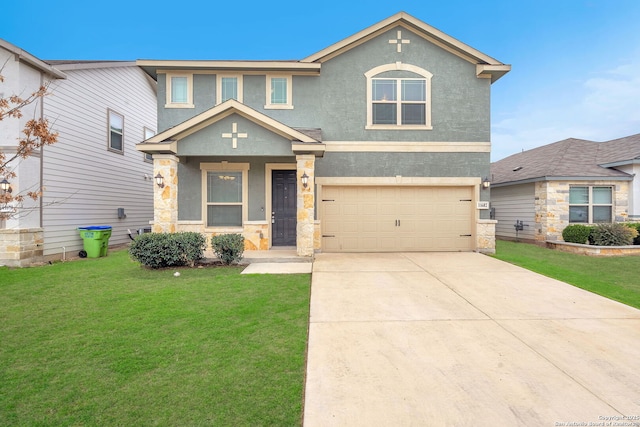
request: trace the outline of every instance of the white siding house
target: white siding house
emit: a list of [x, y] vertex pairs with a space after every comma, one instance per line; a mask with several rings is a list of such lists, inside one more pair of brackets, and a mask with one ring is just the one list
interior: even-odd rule
[[153, 166], [151, 160], [135, 149], [135, 145], [156, 132], [156, 84], [133, 62], [111, 61], [43, 61], [0, 38], [0, 66], [6, 83], [0, 83], [0, 96], [5, 97], [14, 94], [24, 95], [34, 91], [44, 82], [51, 81], [49, 94], [44, 101], [25, 109], [23, 119], [7, 119], [0, 122], [0, 150], [8, 156], [15, 152], [15, 145], [26, 120], [32, 117], [45, 117], [49, 119], [52, 129], [59, 133], [58, 143], [44, 148], [33, 156], [11, 165], [17, 176], [10, 181], [14, 193], [43, 188], [43, 196], [35, 203], [25, 205], [16, 216], [0, 223], [0, 265], [25, 266], [45, 260], [76, 256], [84, 246], [77, 229], [81, 225], [109, 225], [113, 227], [110, 246], [129, 242], [128, 229], [135, 230], [146, 227], [153, 218]]
[[[491, 206], [495, 213], [495, 219], [498, 221], [496, 225], [496, 236], [508, 239], [534, 240], [535, 209], [534, 200], [534, 195], [535, 189], [533, 183], [528, 183], [515, 186], [507, 187], [495, 187], [491, 189]], [[517, 221], [522, 221], [523, 225], [521, 230], [516, 231], [516, 226]]]
[[[59, 133], [59, 143], [45, 148], [43, 157], [44, 211], [44, 257], [66, 253], [77, 254], [82, 247], [82, 241], [77, 231], [77, 226], [98, 225], [109, 225], [113, 227], [110, 246], [130, 242], [127, 229], [136, 230], [148, 226], [153, 217], [153, 164], [134, 146], [156, 132], [156, 102], [155, 83], [133, 62], [95, 62], [63, 63], [51, 62], [68, 76], [66, 80], [54, 82], [51, 95], [45, 101], [45, 114], [53, 124], [53, 129]], [[122, 124], [122, 141], [108, 143], [111, 132], [109, 124], [110, 118], [115, 128]], [[119, 208], [124, 210], [124, 217], [118, 215]]]

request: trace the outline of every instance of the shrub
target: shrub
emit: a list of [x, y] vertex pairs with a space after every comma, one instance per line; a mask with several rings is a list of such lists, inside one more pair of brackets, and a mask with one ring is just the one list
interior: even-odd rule
[[178, 233], [146, 233], [139, 236], [133, 241], [129, 250], [130, 255], [133, 259], [150, 268], [161, 268], [186, 265], [193, 266], [195, 262], [203, 258], [204, 251], [206, 247], [206, 238], [201, 234], [194, 232], [182, 232]]
[[211, 243], [213, 251], [221, 260], [224, 264], [228, 265], [234, 262], [238, 262], [243, 258], [244, 244], [244, 237], [240, 234], [221, 234], [212, 236]]
[[633, 241], [633, 245], [640, 245], [640, 223], [625, 223], [626, 226], [632, 228], [634, 228], [637, 232], [638, 230], [639, 235], [635, 237]]
[[586, 244], [593, 229], [593, 227], [588, 226], [580, 224], [573, 224], [568, 226], [563, 230], [562, 235], [564, 241], [569, 243], [573, 243]]
[[636, 237], [638, 236], [638, 231], [634, 228], [628, 227], [621, 223], [613, 223], [611, 224], [600, 224], [594, 227], [592, 234], [593, 242], [594, 245], [603, 246], [620, 246], [631, 245]]

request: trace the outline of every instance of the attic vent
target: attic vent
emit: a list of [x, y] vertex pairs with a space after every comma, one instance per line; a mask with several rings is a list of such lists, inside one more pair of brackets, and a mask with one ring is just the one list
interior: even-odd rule
[[522, 169], [524, 167], [520, 166], [518, 166], [512, 169], [515, 173], [516, 172]]

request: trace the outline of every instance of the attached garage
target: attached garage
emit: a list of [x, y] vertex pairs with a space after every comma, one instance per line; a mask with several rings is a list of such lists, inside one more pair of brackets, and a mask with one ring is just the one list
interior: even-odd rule
[[322, 249], [327, 252], [375, 252], [414, 251], [471, 251], [475, 249], [475, 224], [473, 196], [474, 187], [437, 186], [338, 186], [323, 186], [320, 204], [320, 215], [322, 226]]

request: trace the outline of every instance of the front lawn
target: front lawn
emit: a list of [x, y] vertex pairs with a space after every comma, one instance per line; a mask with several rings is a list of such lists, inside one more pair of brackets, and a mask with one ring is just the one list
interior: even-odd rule
[[[310, 275], [240, 275], [239, 267], [167, 270], [147, 270], [130, 260], [127, 251], [113, 251], [106, 257], [21, 269], [0, 268], [0, 425], [30, 425], [49, 426], [72, 425], [94, 426], [113, 425], [131, 426], [160, 425], [186, 426], [201, 425], [299, 425], [301, 418], [309, 305]], [[175, 270], [182, 274], [174, 278]]]
[[640, 256], [598, 257], [572, 254], [553, 250], [531, 244], [497, 240], [495, 257], [497, 258], [573, 285], [640, 309]]

